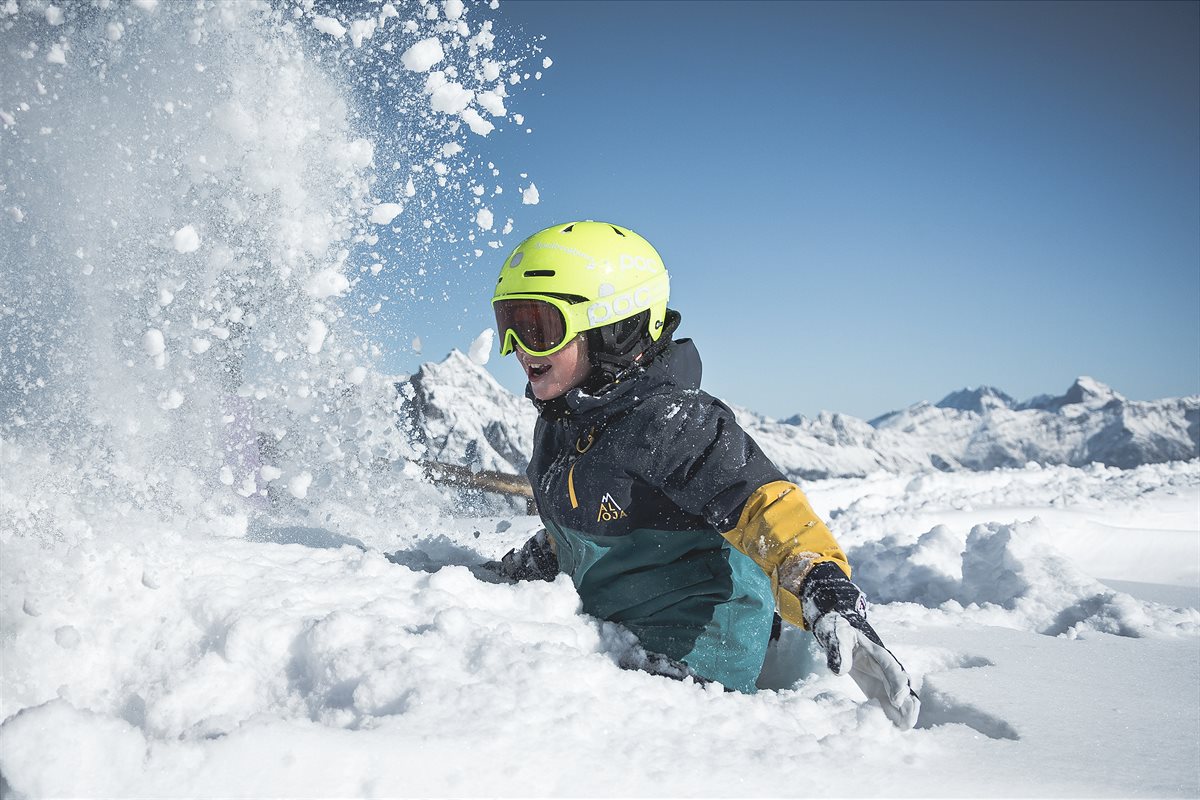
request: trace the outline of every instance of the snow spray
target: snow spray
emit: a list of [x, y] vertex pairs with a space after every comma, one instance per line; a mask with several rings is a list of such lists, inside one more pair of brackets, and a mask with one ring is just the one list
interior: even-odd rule
[[[401, 283], [443, 240], [469, 243], [494, 225], [482, 183], [498, 179], [478, 151], [509, 113], [504, 101], [537, 48], [499, 30], [497, 4], [222, 2], [52, 3], [0, 0], [0, 343], [0, 420], [4, 480], [45, 480], [59, 495], [175, 515], [217, 517], [282, 503], [294, 509], [326, 497], [369, 506], [387, 496], [412, 447], [396, 423], [394, 387], [371, 366], [376, 345], [355, 329], [356, 310], [369, 307], [382, 277]], [[45, 525], [25, 508], [4, 525]]]

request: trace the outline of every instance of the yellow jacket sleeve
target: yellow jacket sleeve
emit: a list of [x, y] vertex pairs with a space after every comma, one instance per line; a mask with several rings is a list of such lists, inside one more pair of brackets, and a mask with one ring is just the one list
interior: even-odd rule
[[801, 490], [796, 485], [786, 481], [776, 481], [761, 486], [747, 499], [736, 526], [731, 530], [722, 534], [734, 547], [754, 560], [770, 578], [780, 615], [790, 623], [805, 628], [799, 591], [805, 577], [815, 564], [832, 561], [849, 577], [850, 569], [847, 559], [828, 528], [817, 516]]

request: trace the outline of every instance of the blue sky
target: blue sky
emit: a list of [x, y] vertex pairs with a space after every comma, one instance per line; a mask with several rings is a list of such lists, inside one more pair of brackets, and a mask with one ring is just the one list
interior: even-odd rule
[[[632, 227], [656, 245], [672, 273], [673, 305], [684, 314], [679, 335], [695, 338], [705, 362], [705, 388], [722, 398], [778, 417], [829, 409], [869, 417], [965, 386], [993, 384], [1020, 398], [1065, 390], [1077, 375], [1088, 374], [1139, 400], [1200, 391], [1200, 3], [1174, 3], [559, 3], [504, 0], [499, 16], [528, 35], [541, 35], [553, 68], [510, 104], [534, 131], [489, 142], [500, 168], [528, 172], [541, 191], [540, 205], [521, 207], [506, 249], [542, 226], [577, 218], [603, 219]], [[408, 327], [426, 342], [422, 358], [407, 351], [404, 331], [383, 365], [399, 371], [468, 344], [491, 320], [488, 300], [504, 250], [475, 264], [441, 271], [448, 300], [410, 309]], [[524, 389], [516, 361], [494, 356], [488, 367], [512, 391]]]

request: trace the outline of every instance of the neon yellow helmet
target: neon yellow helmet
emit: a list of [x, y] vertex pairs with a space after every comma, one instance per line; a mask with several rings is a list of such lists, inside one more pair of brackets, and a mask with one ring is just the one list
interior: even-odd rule
[[502, 266], [492, 301], [496, 313], [501, 355], [508, 355], [517, 344], [534, 355], [548, 355], [562, 348], [579, 333], [609, 325], [648, 312], [645, 333], [656, 342], [664, 328], [669, 292], [669, 277], [660, 256], [649, 242], [628, 228], [596, 221], [578, 221], [552, 226], [533, 234], [514, 249]]

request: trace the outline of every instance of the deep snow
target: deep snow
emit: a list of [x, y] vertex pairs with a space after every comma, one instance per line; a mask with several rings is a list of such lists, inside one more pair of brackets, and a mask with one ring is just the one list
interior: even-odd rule
[[[1060, 468], [906, 478], [888, 475], [813, 483], [807, 490], [847, 547], [864, 588], [878, 600], [871, 618], [918, 683], [924, 704], [918, 729], [902, 734], [845, 679], [829, 675], [806, 633], [789, 628], [761, 683], [772, 688], [747, 697], [618, 668], [634, 643], [620, 629], [582, 615], [570, 580], [509, 586], [481, 582], [468, 568], [522, 541], [537, 523], [533, 517], [467, 519], [435, 516], [393, 521], [327, 502], [304, 525], [261, 519], [208, 522], [167, 521], [133, 510], [81, 508], [76, 497], [46, 491], [44, 469], [12, 469], [37, 462], [9, 445], [4, 470], [5, 519], [3, 546], [4, 683], [0, 769], [14, 791], [31, 796], [667, 795], [1194, 796], [1200, 788], [1195, 746], [1200, 739], [1200, 585], [1178, 587], [1189, 608], [1163, 606], [1105, 587], [1053, 543], [1062, 530], [1096, 533], [1096, 546], [1125, 554], [1102, 563], [1104, 577], [1181, 578], [1180, 561], [1198, 562], [1200, 476], [1194, 463], [1117, 470]], [[1067, 509], [1046, 502], [1047, 485], [1074, 498]], [[1139, 525], [1114, 538], [1112, 529], [1135, 518]]]

